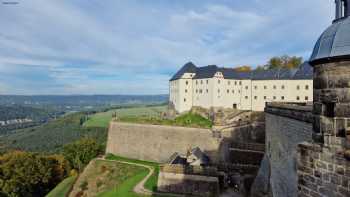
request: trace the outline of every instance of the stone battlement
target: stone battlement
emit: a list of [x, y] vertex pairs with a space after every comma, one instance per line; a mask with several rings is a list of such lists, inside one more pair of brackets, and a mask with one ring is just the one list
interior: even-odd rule
[[313, 123], [314, 119], [313, 120], [312, 107], [312, 103], [301, 104], [295, 103], [266, 103], [265, 112], [267, 113], [289, 118], [309, 123]]

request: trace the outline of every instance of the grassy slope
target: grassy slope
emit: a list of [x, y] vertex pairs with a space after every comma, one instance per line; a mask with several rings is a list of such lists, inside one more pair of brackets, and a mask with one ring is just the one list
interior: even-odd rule
[[109, 153], [106, 157], [106, 159], [120, 161], [128, 162], [132, 163], [141, 164], [153, 167], [155, 169], [154, 172], [150, 178], [146, 181], [145, 185], [144, 185], [146, 189], [148, 189], [152, 191], [157, 191], [157, 186], [159, 171], [159, 164], [154, 162], [144, 161], [132, 159], [127, 158], [114, 155], [110, 154]]
[[102, 143], [106, 143], [107, 130], [106, 128], [90, 127], [89, 128], [80, 126], [80, 118], [85, 115], [81, 113], [75, 113], [60, 118], [56, 120], [40, 126], [36, 127], [19, 130], [16, 133], [6, 136], [0, 138], [0, 146], [2, 150], [13, 149], [18, 149], [30, 151], [41, 152], [57, 152], [63, 145], [77, 140], [85, 136], [90, 136], [98, 139]]
[[85, 122], [84, 126], [89, 127], [108, 127], [108, 125], [112, 118], [112, 114], [116, 113], [118, 117], [118, 118], [127, 117], [147, 116], [150, 117], [158, 117], [160, 113], [166, 111], [167, 107], [167, 106], [163, 105], [165, 106], [157, 106], [145, 107], [125, 108], [119, 109], [107, 111], [107, 112], [98, 113], [90, 117], [88, 121], [86, 122]]
[[68, 193], [69, 192], [71, 187], [73, 186], [74, 182], [77, 177], [78, 176], [72, 176], [65, 179], [53, 189], [50, 193], [45, 196], [48, 197], [65, 197]]

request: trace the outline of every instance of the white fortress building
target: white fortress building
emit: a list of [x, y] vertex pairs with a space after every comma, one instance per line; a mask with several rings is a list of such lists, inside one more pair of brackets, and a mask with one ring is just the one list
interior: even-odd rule
[[265, 102], [287, 102], [304, 103], [313, 101], [313, 69], [307, 62], [302, 64], [296, 69], [274, 69], [258, 71], [244, 72], [238, 72], [231, 68], [221, 68], [213, 65], [202, 67], [197, 67], [191, 61], [182, 67], [170, 80], [169, 85], [169, 91], [170, 93], [169, 100], [174, 106], [176, 111], [180, 113], [188, 111], [195, 106], [210, 109], [211, 107], [218, 108], [232, 108], [240, 110], [259, 111], [263, 111], [265, 107]]

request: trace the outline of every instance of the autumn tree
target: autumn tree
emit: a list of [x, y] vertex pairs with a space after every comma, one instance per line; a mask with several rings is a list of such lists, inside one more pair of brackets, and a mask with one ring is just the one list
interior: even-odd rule
[[233, 69], [236, 71], [239, 72], [250, 72], [252, 70], [251, 66], [247, 65], [242, 65], [244, 66], [239, 66]]
[[289, 69], [296, 68], [303, 62], [303, 58], [301, 57], [292, 56], [284, 55], [285, 56], [277, 57], [272, 57], [268, 62], [266, 66], [267, 68], [268, 69], [287, 68]]
[[92, 159], [96, 157], [102, 152], [101, 147], [94, 139], [90, 138], [84, 138], [82, 139], [77, 141], [73, 143], [65, 145], [63, 148], [63, 154], [64, 156], [69, 162], [73, 168], [79, 171], [83, 171], [82, 170]]
[[58, 158], [58, 156], [49, 157], [34, 153], [23, 152], [17, 151], [12, 152], [0, 156], [0, 196], [23, 197], [31, 197], [44, 196], [66, 177], [66, 172], [69, 170], [63, 157]]

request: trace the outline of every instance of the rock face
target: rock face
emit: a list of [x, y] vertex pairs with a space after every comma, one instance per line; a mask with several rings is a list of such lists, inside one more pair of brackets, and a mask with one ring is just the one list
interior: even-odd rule
[[272, 197], [270, 181], [271, 168], [269, 160], [267, 156], [265, 155], [261, 163], [261, 165], [257, 176], [255, 179], [251, 189], [251, 197]]

